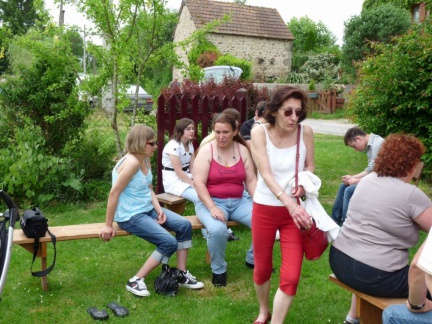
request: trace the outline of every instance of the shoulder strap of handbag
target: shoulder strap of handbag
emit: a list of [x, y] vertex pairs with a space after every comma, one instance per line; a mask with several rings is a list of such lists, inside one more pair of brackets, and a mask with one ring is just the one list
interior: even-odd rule
[[[295, 188], [296, 192], [298, 188], [298, 174], [299, 164], [300, 146], [300, 138], [301, 126], [299, 123], [298, 126], [297, 139], [296, 156], [295, 175]], [[297, 198], [297, 202], [300, 206], [300, 200], [298, 196]]]
[[38, 253], [39, 249], [39, 235], [36, 236], [34, 240], [34, 245], [33, 250], [34, 250], [33, 254], [33, 258], [31, 266], [31, 272], [33, 276], [37, 277], [41, 277], [45, 276], [50, 272], [51, 272], [55, 265], [56, 259], [56, 236], [49, 231], [49, 229], [47, 229], [48, 234], [51, 236], [52, 244], [53, 242], [54, 252], [54, 256], [52, 265], [46, 269], [41, 271], [33, 272], [33, 264]]

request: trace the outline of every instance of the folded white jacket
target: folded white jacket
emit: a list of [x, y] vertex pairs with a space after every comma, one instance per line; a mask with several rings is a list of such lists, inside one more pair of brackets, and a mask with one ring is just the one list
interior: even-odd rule
[[[312, 216], [316, 223], [317, 228], [325, 232], [328, 240], [330, 242], [334, 241], [339, 233], [340, 227], [327, 213], [320, 203], [318, 199], [318, 191], [321, 186], [321, 180], [316, 175], [309, 171], [298, 172], [298, 186], [303, 186], [306, 196], [306, 200], [301, 202], [302, 207]], [[295, 185], [295, 180], [294, 177], [289, 183], [291, 191]]]

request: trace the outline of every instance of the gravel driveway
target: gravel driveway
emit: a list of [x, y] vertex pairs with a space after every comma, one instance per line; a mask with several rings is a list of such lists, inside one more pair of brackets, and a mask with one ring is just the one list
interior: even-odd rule
[[344, 136], [347, 130], [352, 127], [356, 126], [355, 124], [351, 124], [348, 120], [344, 119], [331, 120], [311, 119], [306, 119], [301, 123], [311, 126], [314, 132], [314, 133], [325, 134]]

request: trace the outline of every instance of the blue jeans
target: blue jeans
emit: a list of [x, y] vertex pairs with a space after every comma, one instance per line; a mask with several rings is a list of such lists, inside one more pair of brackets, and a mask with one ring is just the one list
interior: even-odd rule
[[396, 298], [404, 298], [408, 297], [408, 277], [409, 265], [407, 265], [398, 271], [388, 272], [372, 267], [354, 259], [332, 246], [330, 249], [330, 253], [329, 258], [330, 266], [336, 277], [345, 284], [363, 293], [379, 297]]
[[[219, 220], [212, 217], [209, 211], [201, 201], [194, 206], [200, 222], [206, 227], [208, 233], [207, 238], [207, 244], [211, 259], [211, 269], [214, 274], [221, 274], [226, 272], [227, 264], [225, 257], [227, 242], [227, 225]], [[245, 225], [251, 229], [252, 200], [244, 196], [241, 198], [228, 198], [226, 199], [212, 198], [216, 206], [223, 211], [227, 220], [233, 220]], [[252, 244], [247, 252], [246, 259], [248, 263], [254, 264]]]
[[391, 305], [385, 309], [382, 316], [383, 324], [413, 324], [432, 323], [432, 312], [422, 313], [413, 313], [408, 310], [405, 304], [401, 304], [397, 305]]
[[196, 191], [193, 187], [190, 186], [186, 189], [185, 189], [181, 195], [181, 197], [185, 198], [186, 200], [191, 201], [195, 206], [199, 201], [200, 203], [200, 200]]
[[339, 188], [333, 208], [331, 218], [341, 227], [346, 218], [349, 202], [356, 188], [357, 184], [352, 185], [348, 186], [342, 183]]
[[[135, 215], [125, 222], [117, 222], [120, 228], [149, 242], [156, 245], [156, 250], [152, 253], [151, 257], [160, 262], [167, 264], [171, 256], [178, 250], [187, 249], [192, 247], [192, 227], [190, 222], [183, 217], [173, 212], [163, 208], [163, 210], [166, 216], [166, 222], [161, 225], [156, 222], [157, 214], [154, 209], [147, 213], [143, 213]], [[176, 236], [174, 237], [169, 231], [175, 232]]]

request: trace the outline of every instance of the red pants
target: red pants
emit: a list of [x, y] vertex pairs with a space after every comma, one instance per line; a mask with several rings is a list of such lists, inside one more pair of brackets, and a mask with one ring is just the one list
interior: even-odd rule
[[280, 231], [280, 243], [282, 259], [279, 288], [285, 293], [292, 296], [296, 294], [298, 284], [300, 277], [303, 255], [300, 230], [296, 227], [286, 207], [270, 206], [254, 203], [252, 215], [252, 235], [255, 264], [253, 278], [255, 283], [259, 285], [263, 284], [270, 279], [272, 271], [273, 248], [275, 241], [276, 230]]

